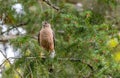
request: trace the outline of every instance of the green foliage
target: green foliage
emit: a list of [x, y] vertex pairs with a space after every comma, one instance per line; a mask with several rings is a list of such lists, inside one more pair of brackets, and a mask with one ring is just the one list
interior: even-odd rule
[[[22, 58], [15, 59], [15, 61], [9, 70], [4, 70], [3, 74], [3, 78], [15, 78], [14, 74], [16, 74], [14, 70], [16, 70], [17, 72], [18, 67], [21, 71], [20, 74], [23, 75], [23, 78], [31, 78], [29, 77], [36, 78], [81, 78], [85, 77], [94, 78], [106, 78], [111, 77], [118, 78], [119, 76], [118, 72], [120, 72], [120, 67], [119, 62], [116, 62], [113, 57], [114, 53], [111, 53], [115, 50], [114, 49], [110, 49], [106, 44], [111, 39], [110, 36], [113, 38], [117, 36], [118, 30], [112, 26], [112, 25], [105, 22], [106, 19], [103, 17], [106, 16], [99, 13], [95, 12], [92, 10], [85, 10], [82, 12], [78, 12], [73, 5], [74, 4], [64, 3], [59, 3], [57, 4], [60, 8], [62, 12], [58, 12], [48, 6], [43, 2], [40, 4], [36, 1], [26, 1], [22, 0], [18, 2], [23, 3], [26, 14], [25, 16], [21, 17], [19, 21], [16, 21], [19, 19], [15, 18], [11, 17], [11, 21], [14, 21], [14, 23], [10, 22], [8, 23], [12, 24], [16, 24], [22, 21], [23, 22], [29, 20], [29, 23], [23, 27], [27, 32], [26, 35], [22, 36], [19, 37], [10, 41], [10, 42], [13, 46], [15, 50], [20, 49], [20, 57]], [[46, 58], [45, 60], [40, 58], [40, 54], [43, 50], [41, 48], [38, 44], [37, 40], [32, 37], [37, 35], [41, 27], [41, 23], [45, 20], [49, 21], [52, 25], [53, 30], [55, 31], [56, 37], [56, 44], [55, 49], [57, 54], [55, 59]], [[8, 14], [10, 13], [10, 14], [14, 13], [9, 8], [12, 4], [16, 3], [14, 2], [9, 5], [3, 8], [0, 8], [3, 11], [0, 11], [1, 14], [7, 11]], [[114, 0], [97, 0], [104, 3], [114, 4]], [[72, 58], [79, 59], [83, 62], [77, 61], [73, 61], [67, 60], [64, 58]], [[3, 4], [1, 5], [0, 6], [2, 6], [8, 3], [3, 1], [2, 0]], [[93, 69], [92, 71], [89, 66], [87, 64], [91, 65]], [[53, 68], [53, 72], [49, 72], [51, 68]], [[30, 7], [34, 8], [31, 11]], [[63, 60], [58, 59], [58, 58], [62, 58]], [[10, 17], [11, 15], [7, 15]]]
[[117, 1], [115, 0], [96, 0], [99, 2], [106, 4], [110, 6], [116, 6], [117, 5]]

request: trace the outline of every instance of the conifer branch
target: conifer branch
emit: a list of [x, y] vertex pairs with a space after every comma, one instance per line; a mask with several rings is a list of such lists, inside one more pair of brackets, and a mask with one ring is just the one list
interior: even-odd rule
[[[12, 65], [10, 61], [8, 57], [7, 59], [7, 56], [3, 53], [4, 52], [0, 50], [0, 52], [3, 56], [5, 59], [6, 60], [7, 60], [10, 65], [11, 67]], [[22, 78], [23, 78], [21, 74], [16, 70], [14, 69], [15, 72]]]
[[8, 42], [9, 40], [17, 38], [19, 36], [8, 35], [10, 36], [0, 36], [0, 42]]
[[69, 61], [76, 62], [80, 62], [87, 65], [92, 71], [94, 71], [93, 67], [89, 64], [85, 62], [80, 59], [72, 58], [58, 58], [58, 60], [65, 61]]
[[27, 22], [23, 22], [15, 25], [12, 25], [12, 28], [10, 28], [3, 32], [0, 33], [3, 34], [10, 31], [11, 30], [15, 28], [22, 27], [28, 24], [29, 20]]
[[[27, 35], [9, 35], [7, 36], [0, 36], [0, 42], [6, 43], [7, 42], [12, 39], [15, 39], [19, 37], [23, 37]], [[30, 38], [37, 40], [37, 36], [31, 36]]]
[[[87, 65], [93, 72], [94, 70], [94, 68], [89, 64], [84, 61], [81, 60], [83, 59], [71, 58], [57, 58], [58, 61], [69, 61], [76, 62], [80, 62]], [[9, 57], [9, 59], [20, 59], [22, 57]], [[28, 59], [36, 59], [36, 57], [25, 57]]]

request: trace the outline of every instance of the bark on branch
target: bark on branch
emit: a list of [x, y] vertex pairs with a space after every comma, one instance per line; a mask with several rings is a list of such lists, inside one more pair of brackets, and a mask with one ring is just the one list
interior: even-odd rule
[[[12, 39], [15, 39], [19, 37], [23, 37], [27, 35], [9, 35], [7, 36], [0, 36], [0, 42], [4, 42], [5, 43]], [[38, 39], [37, 36], [30, 36], [30, 38], [37, 40]]]
[[[5, 59], [6, 60], [7, 60], [10, 65], [11, 67], [12, 65], [10, 61], [8, 57], [7, 59], [7, 56], [3, 53], [4, 52], [0, 50], [0, 52], [3, 56]], [[18, 72], [18, 71], [14, 69], [15, 72], [22, 78], [24, 77]]]
[[43, 2], [44, 2], [54, 9], [58, 11], [60, 10], [59, 7], [56, 6], [52, 4], [50, 0], [43, 0]]
[[17, 38], [19, 36], [15, 36], [12, 35], [8, 36], [0, 36], [0, 42], [8, 42], [9, 40]]
[[3, 34], [10, 31], [11, 30], [18, 27], [22, 27], [28, 24], [29, 20], [27, 22], [23, 22], [15, 25], [12, 25], [12, 28], [10, 28], [0, 34]]

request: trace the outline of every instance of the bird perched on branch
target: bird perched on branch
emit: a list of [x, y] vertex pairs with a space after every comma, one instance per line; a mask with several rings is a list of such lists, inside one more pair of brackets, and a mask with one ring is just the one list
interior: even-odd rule
[[55, 38], [54, 33], [52, 29], [50, 24], [48, 22], [44, 21], [43, 23], [42, 21], [42, 28], [39, 33], [38, 38], [38, 42], [42, 48], [46, 50], [50, 53], [50, 57], [53, 58], [55, 57], [55, 49], [54, 51], [55, 43]]

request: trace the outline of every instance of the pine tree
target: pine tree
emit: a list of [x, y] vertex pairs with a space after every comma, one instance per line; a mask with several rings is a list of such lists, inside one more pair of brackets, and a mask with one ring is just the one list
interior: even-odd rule
[[[5, 60], [3, 62], [0, 66], [0, 70], [2, 70], [2, 78], [99, 78], [97, 77], [102, 78], [113, 77], [117, 78], [120, 77], [119, 73], [117, 72], [120, 72], [120, 67], [119, 63], [120, 59], [118, 58], [120, 53], [119, 52], [119, 37], [118, 30], [117, 26], [113, 26], [113, 24], [116, 24], [116, 20], [119, 21], [120, 21], [118, 17], [114, 20], [109, 20], [113, 18], [110, 14], [110, 19], [108, 19], [105, 14], [107, 9], [109, 13], [110, 13], [114, 12], [116, 7], [119, 7], [117, 0], [96, 0], [95, 2], [91, 0], [91, 4], [102, 4], [106, 7], [105, 8], [101, 7], [102, 5], [98, 5], [92, 6], [93, 10], [88, 7], [79, 7], [84, 9], [81, 11], [77, 10], [75, 4], [69, 3], [69, 0], [13, 0], [0, 0], [0, 20], [1, 18], [0, 29], [1, 34], [0, 37], [0, 42], [6, 46], [8, 44], [12, 46], [14, 51], [14, 52], [18, 56], [14, 57], [7, 58], [5, 52], [0, 49], [0, 53], [4, 56]], [[42, 26], [42, 21], [47, 21], [52, 25], [52, 29], [55, 31], [55, 35], [56, 39], [55, 38], [56, 45], [55, 43], [56, 56], [53, 60], [48, 57], [44, 59], [41, 58], [41, 54], [43, 51], [41, 47], [38, 43], [38, 39], [37, 36]], [[2, 28], [4, 24], [8, 28], [6, 31], [2, 31]], [[12, 34], [12, 31], [16, 31], [15, 35]], [[14, 60], [14, 62], [13, 63], [9, 60]], [[111, 52], [116, 52], [115, 54]], [[101, 12], [101, 8], [103, 9]], [[21, 27], [23, 31], [21, 31]]]

